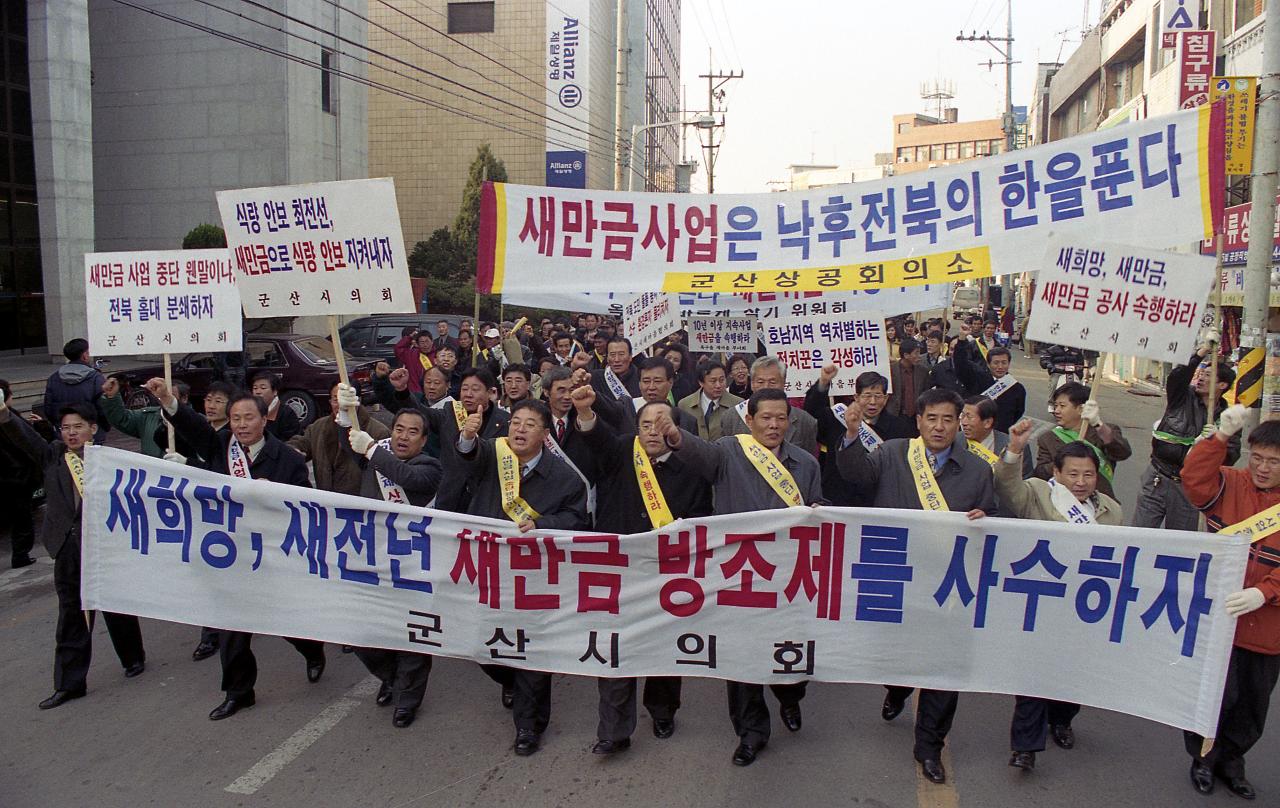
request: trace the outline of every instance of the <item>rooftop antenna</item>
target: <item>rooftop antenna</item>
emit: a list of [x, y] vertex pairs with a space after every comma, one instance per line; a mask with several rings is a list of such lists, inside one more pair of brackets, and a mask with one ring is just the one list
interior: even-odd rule
[[936, 119], [940, 122], [944, 120], [943, 110], [949, 104], [945, 103], [955, 99], [955, 88], [953, 82], [936, 78], [932, 83], [925, 83], [921, 85], [920, 94], [921, 98], [936, 108]]

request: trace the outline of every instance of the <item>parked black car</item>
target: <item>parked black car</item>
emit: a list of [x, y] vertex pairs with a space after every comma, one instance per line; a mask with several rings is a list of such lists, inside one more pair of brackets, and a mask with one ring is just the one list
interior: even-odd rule
[[[260, 370], [269, 370], [281, 376], [280, 397], [282, 404], [292, 407], [305, 427], [323, 410], [327, 415], [327, 399], [330, 389], [339, 377], [332, 344], [327, 338], [313, 335], [281, 334], [247, 334], [244, 339], [245, 375], [248, 379]], [[172, 372], [173, 379], [191, 385], [191, 403], [198, 411], [202, 408], [203, 398], [211, 383], [221, 378], [227, 367], [239, 371], [241, 358], [239, 354], [201, 352], [189, 354], [174, 362]], [[156, 400], [142, 387], [150, 378], [163, 376], [163, 365], [156, 365], [111, 374], [125, 386], [125, 403], [132, 408], [154, 405]], [[351, 380], [366, 396], [371, 394], [370, 376], [377, 360], [348, 354], [346, 360]]]
[[400, 339], [404, 328], [413, 327], [430, 334], [434, 340], [437, 334], [436, 327], [437, 322], [443, 320], [449, 323], [451, 337], [457, 338], [461, 322], [472, 318], [461, 315], [428, 314], [392, 314], [364, 316], [348, 322], [340, 328], [339, 335], [345, 350], [364, 357], [374, 358], [396, 364], [394, 347]]

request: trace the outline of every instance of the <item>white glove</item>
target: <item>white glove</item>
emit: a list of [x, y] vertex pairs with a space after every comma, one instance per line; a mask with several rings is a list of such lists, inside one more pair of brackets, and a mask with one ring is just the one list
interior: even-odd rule
[[1234, 617], [1239, 617], [1254, 611], [1265, 604], [1265, 595], [1257, 588], [1248, 588], [1230, 595], [1225, 599], [1225, 607], [1228, 614]]
[[176, 452], [166, 452], [163, 458], [166, 461], [176, 463], [182, 465], [186, 465], [187, 461], [186, 457]]
[[340, 409], [335, 417], [335, 422], [338, 427], [351, 427], [352, 425], [347, 409]]
[[0, 390], [0, 412], [7, 411], [8, 407], [3, 390]]
[[349, 441], [353, 450], [358, 454], [367, 456], [371, 447], [375, 446], [375, 442], [371, 435], [364, 431], [359, 429], [352, 429], [349, 433]]
[[360, 403], [358, 394], [352, 386], [344, 384], [339, 384], [338, 389], [338, 401], [340, 409], [345, 409], [358, 407]]
[[1222, 412], [1219, 423], [1219, 430], [1228, 435], [1234, 435], [1241, 431], [1244, 425], [1248, 412], [1248, 408], [1243, 405], [1237, 404], [1227, 408]]
[[1221, 337], [1218, 331], [1212, 328], [1207, 328], [1202, 331], [1200, 342], [1205, 343], [1210, 343], [1217, 344], [1221, 341]]
[[1100, 409], [1096, 400], [1090, 400], [1086, 401], [1082, 408], [1081, 419], [1096, 425], [1101, 423], [1100, 413]]

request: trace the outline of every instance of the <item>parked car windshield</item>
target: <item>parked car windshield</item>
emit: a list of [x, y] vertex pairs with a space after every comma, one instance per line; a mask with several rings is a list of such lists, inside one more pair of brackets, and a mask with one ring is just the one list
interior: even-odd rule
[[332, 344], [324, 338], [317, 336], [313, 336], [296, 340], [292, 343], [308, 360], [316, 364], [335, 363], [335, 354]]

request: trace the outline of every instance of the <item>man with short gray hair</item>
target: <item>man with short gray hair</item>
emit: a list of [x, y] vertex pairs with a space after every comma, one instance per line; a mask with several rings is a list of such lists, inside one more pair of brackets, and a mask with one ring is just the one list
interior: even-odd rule
[[[817, 433], [817, 420], [800, 406], [792, 406], [788, 415], [789, 425], [784, 439], [789, 443], [813, 455], [818, 456]], [[776, 358], [767, 356], [756, 359], [750, 367], [750, 390], [773, 389], [785, 390], [786, 365]], [[723, 433], [728, 436], [750, 432], [745, 422], [747, 401], [735, 407], [737, 418], [727, 415], [722, 421]]]

